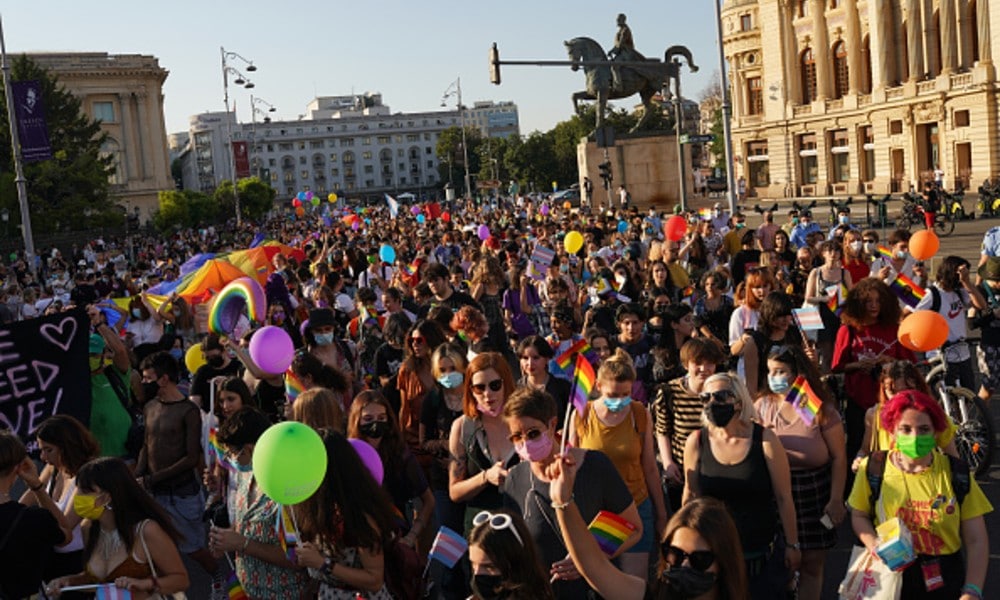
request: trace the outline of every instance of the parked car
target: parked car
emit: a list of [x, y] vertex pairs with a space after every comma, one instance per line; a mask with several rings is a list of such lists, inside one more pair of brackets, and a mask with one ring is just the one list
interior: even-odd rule
[[556, 193], [551, 197], [552, 203], [556, 206], [561, 206], [568, 201], [574, 207], [579, 207], [581, 198], [579, 189], [572, 189], [563, 190]]
[[709, 176], [706, 180], [706, 186], [709, 193], [727, 192], [728, 188], [727, 180], [723, 177], [717, 177]]

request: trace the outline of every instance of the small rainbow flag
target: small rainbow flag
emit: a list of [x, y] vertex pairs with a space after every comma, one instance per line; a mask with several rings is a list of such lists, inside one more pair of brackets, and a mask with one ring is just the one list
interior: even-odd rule
[[822, 401], [815, 393], [804, 376], [800, 375], [796, 379], [785, 398], [785, 401], [791, 403], [800, 417], [808, 426], [812, 425], [816, 417], [821, 409]]
[[707, 208], [699, 209], [698, 214], [701, 220], [706, 221], [710, 221], [713, 217], [713, 213], [711, 209]]
[[245, 591], [235, 572], [231, 572], [227, 579], [227, 591], [229, 600], [249, 600], [249, 596]]
[[601, 510], [588, 526], [589, 530], [595, 538], [602, 551], [609, 557], [613, 556], [618, 550], [631, 536], [636, 531], [636, 526], [618, 515], [609, 511]]
[[831, 286], [829, 286], [825, 291], [830, 298], [827, 303], [828, 308], [839, 317], [842, 311], [842, 306], [846, 299], [847, 293], [846, 285], [845, 287], [843, 283]]
[[877, 249], [877, 253], [881, 256], [889, 260], [893, 259], [894, 257], [892, 250], [882, 245], [878, 245]]
[[401, 265], [401, 269], [403, 273], [407, 276], [413, 276], [418, 270], [419, 266], [415, 263], [411, 263], [408, 265]]
[[276, 525], [277, 537], [282, 548], [291, 563], [296, 564], [296, 548], [298, 539], [294, 524], [290, 512], [290, 507], [279, 505]]
[[596, 376], [593, 367], [590, 362], [582, 353], [578, 353], [576, 357], [571, 401], [574, 408], [582, 415], [589, 399], [589, 397], [596, 381]]
[[564, 370], [569, 368], [573, 361], [573, 354], [581, 354], [590, 350], [590, 346], [586, 339], [582, 338], [575, 342], [555, 359], [556, 363]]
[[304, 391], [305, 388], [299, 379], [292, 370], [290, 366], [285, 373], [285, 392], [288, 403], [294, 403], [299, 394]]
[[912, 308], [916, 307], [919, 302], [926, 294], [926, 290], [914, 282], [904, 274], [900, 273], [888, 286], [899, 298], [899, 299]]
[[691, 304], [694, 298], [695, 288], [693, 285], [689, 285], [681, 291], [681, 302], [684, 303]]
[[214, 428], [210, 428], [208, 436], [208, 442], [209, 448], [216, 459], [216, 463], [226, 470], [234, 473], [237, 469], [227, 457], [225, 450], [219, 442], [217, 438], [217, 430]]

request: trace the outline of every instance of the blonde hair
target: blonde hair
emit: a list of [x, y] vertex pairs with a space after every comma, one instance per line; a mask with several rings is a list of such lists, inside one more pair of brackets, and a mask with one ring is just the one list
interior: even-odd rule
[[[725, 382], [729, 390], [733, 392], [737, 401], [736, 404], [740, 408], [738, 417], [744, 424], [748, 425], [757, 418], [756, 412], [749, 391], [742, 379], [736, 373], [730, 372], [728, 373], [718, 373], [711, 376], [704, 382], [702, 390], [705, 390], [709, 384], [717, 381], [721, 382]], [[703, 425], [710, 428], [716, 427], [708, 419], [703, 410], [701, 420]]]
[[613, 355], [602, 361], [597, 374], [598, 381], [609, 382], [617, 382], [636, 381], [637, 375], [633, 361], [630, 355], [623, 348], [617, 348]]
[[439, 378], [442, 374], [439, 369], [439, 364], [442, 359], [447, 359], [451, 360], [456, 371], [464, 374], [468, 364], [467, 355], [455, 344], [446, 343], [439, 346], [433, 351], [431, 362], [431, 372], [435, 379]]
[[299, 394], [292, 406], [292, 420], [306, 424], [315, 429], [326, 428], [331, 428], [343, 433], [345, 429], [344, 411], [338, 396], [328, 388], [311, 388]]

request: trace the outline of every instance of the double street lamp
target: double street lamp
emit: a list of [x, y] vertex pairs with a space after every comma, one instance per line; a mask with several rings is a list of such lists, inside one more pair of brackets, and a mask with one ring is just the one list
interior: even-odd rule
[[[262, 121], [266, 124], [271, 122], [271, 118], [268, 113], [276, 112], [276, 107], [262, 98], [255, 97], [251, 93], [250, 100], [252, 119], [251, 142], [251, 164], [254, 164], [256, 151], [255, 149], [257, 144], [256, 135], [256, 117], [258, 114], [263, 117]], [[255, 175], [260, 179], [262, 171], [262, 166], [258, 163], [255, 168]], [[267, 107], [266, 111], [257, 105], [262, 105]]]
[[460, 76], [456, 81], [449, 85], [443, 95], [441, 105], [443, 107], [447, 106], [446, 99], [455, 95], [460, 116], [464, 169], [465, 198], [471, 198], [471, 185], [465, 121], [465, 108], [462, 102], [462, 96]]
[[237, 59], [244, 63], [247, 72], [253, 72], [258, 70], [252, 61], [235, 52], [226, 51], [224, 47], [220, 47], [224, 95], [224, 103], [227, 115], [227, 134], [229, 145], [229, 159], [235, 204], [236, 225], [241, 226], [241, 210], [237, 182], [234, 147], [233, 142], [232, 123], [236, 118], [235, 109], [230, 119], [229, 89], [229, 76], [234, 75], [233, 83], [248, 89], [254, 89], [254, 85], [243, 73], [228, 64], [229, 59]]

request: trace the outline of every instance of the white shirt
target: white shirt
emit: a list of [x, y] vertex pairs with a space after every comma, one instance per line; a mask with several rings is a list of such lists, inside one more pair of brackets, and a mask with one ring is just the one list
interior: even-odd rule
[[[937, 289], [941, 299], [941, 303], [938, 312], [944, 317], [948, 324], [949, 331], [947, 342], [956, 342], [966, 339], [968, 329], [965, 309], [971, 304], [968, 294], [964, 289], [954, 292], [942, 290], [936, 282], [933, 287]], [[934, 295], [929, 288], [925, 295], [916, 306], [915, 310], [931, 310]]]

